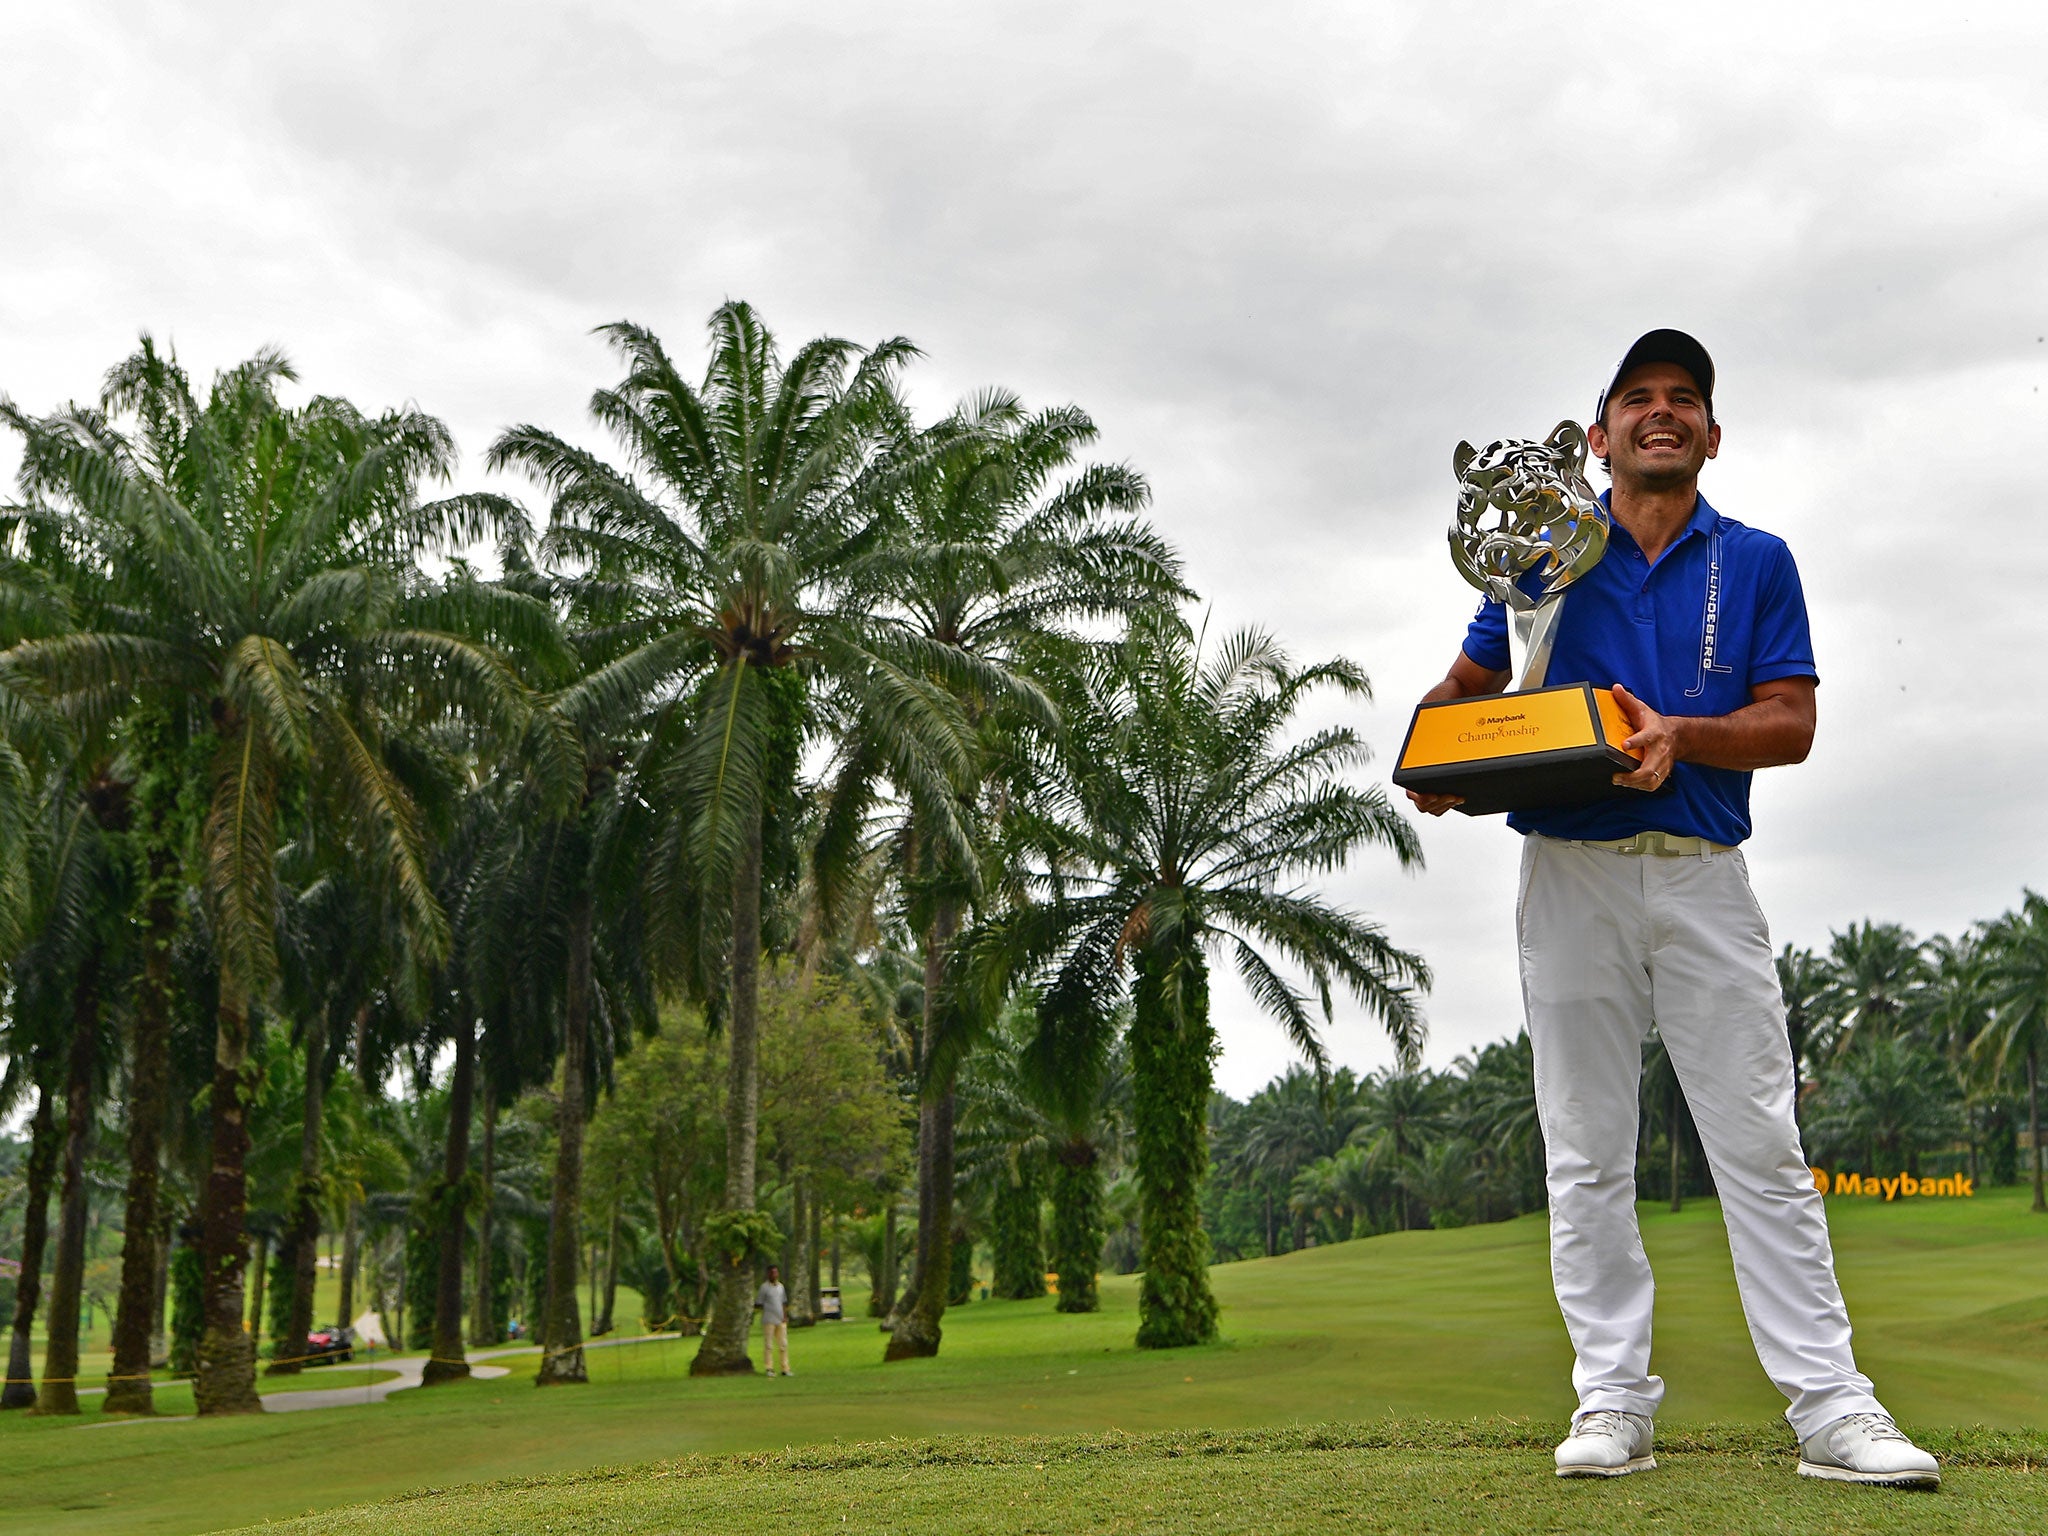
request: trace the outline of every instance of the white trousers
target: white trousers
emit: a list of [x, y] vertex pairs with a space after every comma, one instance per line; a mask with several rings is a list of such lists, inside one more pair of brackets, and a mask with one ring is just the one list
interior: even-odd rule
[[1853, 1360], [1850, 1326], [1834, 1270], [1822, 1198], [1813, 1185], [1793, 1113], [1794, 1075], [1770, 939], [1739, 851], [1674, 857], [1627, 854], [1533, 835], [1525, 839], [1517, 913], [1521, 973], [1546, 1153], [1554, 1287], [1573, 1346], [1579, 1415], [1602, 1409], [1654, 1415], [1664, 1391], [1650, 1367], [1654, 1283], [1638, 1229], [1634, 1173], [1640, 1126], [1641, 1045], [1653, 1022], [1662, 1036], [1706, 1151], [1726, 1227], [1742, 1304], [1760, 1363], [1789, 1403], [1786, 1416], [1801, 1439], [1847, 1413], [1883, 1411]]

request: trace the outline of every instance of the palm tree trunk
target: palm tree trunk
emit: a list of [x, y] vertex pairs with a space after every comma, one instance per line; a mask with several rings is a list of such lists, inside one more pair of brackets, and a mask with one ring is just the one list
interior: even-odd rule
[[[926, 1102], [920, 1113], [920, 1221], [915, 1301], [901, 1312], [885, 1351], [885, 1361], [935, 1356], [941, 1347], [943, 1318], [951, 1282], [954, 1215], [954, 1072], [947, 1070], [942, 1081], [924, 1083]], [[959, 925], [959, 910], [951, 900], [941, 897], [924, 945], [924, 1009], [921, 1050], [928, 1062], [935, 1047], [943, 1006], [944, 969], [948, 950]]]
[[443, 1175], [438, 1195], [440, 1226], [434, 1333], [431, 1357], [423, 1369], [423, 1386], [469, 1377], [470, 1367], [465, 1359], [462, 1328], [464, 1243], [467, 1227], [469, 1138], [476, 1072], [476, 1042], [474, 1022], [465, 1017], [456, 1034], [456, 1056], [451, 1086]]
[[55, 1179], [59, 1148], [52, 1090], [46, 1084], [39, 1089], [37, 1108], [31, 1122], [31, 1144], [26, 1173], [26, 1203], [22, 1223], [21, 1270], [17, 1283], [8, 1366], [4, 1387], [0, 1387], [0, 1409], [32, 1408], [38, 1399], [33, 1376], [31, 1335], [41, 1295], [43, 1262], [47, 1245], [49, 1195]]
[[1683, 1207], [1682, 1184], [1682, 1145], [1680, 1135], [1681, 1090], [1674, 1069], [1667, 1099], [1667, 1134], [1669, 1145], [1669, 1208], [1672, 1213], [1680, 1213]]
[[1141, 948], [1136, 957], [1135, 1011], [1130, 1036], [1144, 1273], [1141, 1277], [1139, 1347], [1175, 1347], [1212, 1341], [1217, 1335], [1218, 1309], [1208, 1282], [1209, 1242], [1202, 1225], [1200, 1197], [1207, 1166], [1207, 1117], [1211, 1088], [1210, 1058], [1214, 1042], [1209, 1022], [1205, 963], [1198, 952], [1164, 953]]
[[476, 1248], [470, 1336], [474, 1345], [487, 1346], [499, 1343], [494, 1307], [492, 1209], [494, 1198], [494, 1149], [497, 1108], [495, 1081], [486, 1072], [482, 1092], [480, 1166], [480, 1189], [476, 1217]]
[[809, 1192], [804, 1177], [800, 1173], [792, 1180], [792, 1240], [790, 1246], [790, 1262], [787, 1273], [788, 1319], [790, 1326], [800, 1328], [815, 1326], [816, 1314], [811, 1301], [813, 1266], [808, 1249], [810, 1230]]
[[[1403, 1232], [1413, 1229], [1412, 1209], [1409, 1189], [1405, 1181], [1398, 1185], [1399, 1198], [1400, 1228]], [[1406, 1169], [1409, 1156], [1401, 1123], [1397, 1122], [1395, 1129], [1395, 1151], [1397, 1166]]]
[[2032, 1149], [2033, 1179], [2033, 1197], [2031, 1209], [2035, 1213], [2048, 1213], [2048, 1198], [2044, 1198], [2044, 1153], [2039, 1098], [2038, 1050], [2030, 1046], [2026, 1059], [2026, 1074], [2028, 1094], [2030, 1138]]
[[248, 1084], [246, 1077], [249, 1018], [232, 978], [223, 975], [217, 1027], [211, 1100], [211, 1158], [200, 1201], [204, 1326], [199, 1346], [194, 1396], [200, 1416], [264, 1411], [255, 1389], [255, 1339], [244, 1327], [244, 1285], [248, 1259], [245, 1231]]
[[[822, 1318], [822, 1278], [823, 1255], [821, 1243], [822, 1204], [814, 1189], [807, 1203], [809, 1211], [809, 1279], [807, 1294], [811, 1314], [814, 1321]], [[835, 1240], [833, 1285], [837, 1285]]]
[[[377, 1321], [387, 1347], [395, 1352], [404, 1348], [404, 1331], [396, 1324], [402, 1320], [402, 1294], [397, 1298], [398, 1308], [394, 1308], [385, 1277], [384, 1243], [381, 1238], [370, 1242], [368, 1250], [370, 1305], [377, 1315]], [[402, 1286], [403, 1272], [401, 1267], [400, 1276]]]
[[175, 932], [176, 911], [169, 883], [176, 867], [168, 851], [152, 848], [148, 860], [149, 895], [144, 910], [142, 979], [136, 995], [131, 1051], [127, 1144], [129, 1177], [126, 1191], [121, 1279], [104, 1413], [148, 1414], [154, 1412], [150, 1373], [154, 1351], [153, 1326], [161, 1319], [167, 1249], [158, 1214], [162, 1139], [168, 1107], [170, 948]]
[[[354, 1326], [355, 1289], [361, 1264], [361, 1202], [351, 1194], [345, 1210], [338, 1306], [339, 1320], [344, 1326]], [[353, 1031], [353, 1066], [359, 1087], [367, 1092], [370, 1085], [367, 1057], [369, 1006], [366, 1002], [358, 1008]]]
[[167, 1216], [160, 1220], [154, 1236], [156, 1258], [149, 1340], [149, 1365], [152, 1370], [169, 1368], [171, 1342], [167, 1321], [169, 1298], [173, 1223]]
[[[299, 1375], [312, 1326], [318, 1258], [321, 1133], [326, 1073], [328, 1018], [321, 1008], [307, 1021], [304, 1045], [306, 1078], [302, 1107], [300, 1165], [291, 1224], [284, 1239], [289, 1256], [293, 1290], [284, 1303], [286, 1315], [281, 1335], [282, 1353], [264, 1370], [266, 1375]], [[275, 1312], [279, 1301], [273, 1297], [272, 1306]]]
[[[1066, 1313], [1089, 1313], [1099, 1309], [1098, 1272], [1103, 1243], [1102, 1172], [1096, 1147], [1086, 1140], [1075, 1140], [1059, 1148], [1052, 1163], [1052, 1239], [1051, 1266], [1058, 1277], [1056, 1310]], [[1268, 1241], [1271, 1236], [1269, 1209]]]
[[882, 1274], [871, 1277], [875, 1294], [872, 1312], [886, 1319], [894, 1309], [898, 1266], [898, 1208], [895, 1195], [893, 1191], [887, 1196], [883, 1217]]
[[604, 1280], [600, 1313], [593, 1332], [595, 1336], [609, 1335], [614, 1329], [614, 1315], [618, 1276], [618, 1254], [621, 1220], [621, 1201], [615, 1189], [610, 1205], [604, 1264]]
[[[921, 1098], [919, 1104], [917, 1150], [917, 1208], [915, 1229], [912, 1235], [909, 1273], [898, 1294], [892, 1297], [890, 1308], [885, 1315], [885, 1331], [893, 1332], [916, 1304], [929, 1252], [929, 1235], [932, 1229], [931, 1199], [934, 1184], [930, 1167], [938, 1145], [935, 1124], [937, 1109], [934, 1102]], [[923, 1048], [921, 1040], [917, 1049], [921, 1060]]]
[[53, 1264], [42, 1389], [35, 1410], [38, 1414], [78, 1414], [79, 1326], [87, 1231], [88, 1195], [85, 1180], [85, 1159], [93, 1128], [95, 1102], [94, 1083], [100, 1016], [98, 956], [92, 953], [82, 963], [74, 985], [72, 1031], [67, 1063], [66, 1119], [58, 1231]]
[[991, 1218], [995, 1296], [1003, 1299], [1020, 1300], [1042, 1297], [1045, 1293], [1045, 1256], [1040, 1213], [1040, 1187], [1036, 1168], [1028, 1162], [1018, 1169], [1015, 1179], [1003, 1179], [996, 1189]]
[[592, 968], [592, 894], [581, 889], [570, 908], [562, 1080], [556, 1120], [558, 1145], [549, 1235], [546, 1315], [542, 1338], [543, 1356], [536, 1380], [538, 1385], [587, 1382], [576, 1288], [581, 1241], [579, 1221], [586, 1065]]
[[[725, 1208], [731, 1212], [749, 1212], [755, 1207], [759, 1109], [758, 1024], [763, 832], [760, 813], [753, 814], [734, 873], [727, 1122]], [[753, 1261], [734, 1262], [728, 1253], [717, 1259], [716, 1292], [700, 1347], [690, 1366], [691, 1375], [751, 1374], [753, 1368], [746, 1351], [752, 1313]]]
[[355, 1292], [361, 1259], [360, 1206], [354, 1199], [349, 1199], [344, 1217], [337, 1310], [342, 1324], [352, 1326], [354, 1321]]
[[268, 1278], [270, 1274], [271, 1238], [269, 1231], [265, 1229], [256, 1236], [253, 1260], [253, 1278], [250, 1284], [249, 1311], [247, 1329], [259, 1350], [263, 1329]]

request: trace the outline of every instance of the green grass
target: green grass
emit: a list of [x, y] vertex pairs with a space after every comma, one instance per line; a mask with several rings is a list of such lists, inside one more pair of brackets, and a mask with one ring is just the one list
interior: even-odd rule
[[[419, 1488], [816, 1445], [843, 1448], [893, 1437], [1184, 1435], [1319, 1424], [1353, 1425], [1331, 1445], [1244, 1440], [1249, 1454], [1194, 1459], [1145, 1439], [1120, 1462], [1103, 1454], [1052, 1450], [1044, 1474], [995, 1447], [939, 1476], [914, 1469], [949, 1451], [859, 1452], [854, 1463], [777, 1467], [710, 1461], [643, 1474], [645, 1498], [665, 1519], [759, 1524], [785, 1508], [792, 1530], [839, 1522], [831, 1498], [889, 1499], [887, 1519], [931, 1501], [923, 1529], [1098, 1529], [1077, 1512], [1156, 1490], [1160, 1522], [1176, 1504], [1235, 1519], [1240, 1499], [1280, 1500], [1245, 1516], [1273, 1529], [1310, 1529], [1348, 1499], [1371, 1512], [1375, 1484], [1414, 1490], [1414, 1519], [1494, 1518], [1518, 1529], [1594, 1528], [1579, 1519], [1594, 1495], [1547, 1477], [1543, 1450], [1570, 1409], [1569, 1352], [1550, 1294], [1542, 1218], [1444, 1233], [1413, 1233], [1218, 1268], [1214, 1285], [1223, 1304], [1225, 1341], [1194, 1350], [1142, 1354], [1133, 1347], [1136, 1283], [1108, 1278], [1102, 1314], [1061, 1317], [1048, 1302], [976, 1303], [949, 1314], [938, 1360], [880, 1365], [881, 1336], [864, 1320], [800, 1331], [791, 1379], [688, 1380], [693, 1340], [677, 1340], [591, 1352], [592, 1385], [536, 1391], [531, 1356], [509, 1358], [514, 1375], [392, 1397], [377, 1407], [279, 1417], [82, 1431], [13, 1415], [0, 1418], [0, 1531], [193, 1532], [375, 1499]], [[1979, 1426], [2022, 1433], [2015, 1465], [1964, 1466], [1938, 1501], [1951, 1530], [2019, 1528], [1997, 1522], [2008, 1497], [2048, 1509], [2048, 1479], [2018, 1465], [2048, 1457], [2048, 1218], [2031, 1217], [2022, 1191], [1990, 1191], [1972, 1202], [1831, 1203], [1840, 1270], [1858, 1328], [1858, 1357], [1911, 1429]], [[1659, 1274], [1657, 1367], [1671, 1385], [1663, 1418], [1667, 1448], [1694, 1431], [1698, 1447], [1649, 1479], [1616, 1483], [1604, 1508], [1727, 1528], [1711, 1512], [1748, 1507], [1768, 1487], [1774, 1519], [1829, 1530], [1808, 1517], [1867, 1491], [1792, 1486], [1781, 1400], [1760, 1374], [1735, 1299], [1719, 1212], [1710, 1202], [1675, 1217], [1644, 1207], [1646, 1241]], [[484, 1529], [478, 1508], [533, 1511], [532, 1499], [596, 1523], [557, 1529], [634, 1529], [617, 1479], [382, 1507], [350, 1518], [385, 1530]], [[1462, 1443], [1443, 1451], [1361, 1443], [1405, 1423], [1508, 1424], [1512, 1443]], [[1079, 1524], [1039, 1527], [1020, 1501], [1038, 1479]], [[854, 1523], [889, 1530], [879, 1504]]]
[[2005, 1533], [2038, 1536], [2048, 1483], [2038, 1466], [2043, 1438], [1937, 1437], [1949, 1466], [1940, 1496], [1809, 1483], [1795, 1477], [1780, 1437], [1755, 1431], [1668, 1437], [1657, 1471], [1614, 1482], [1559, 1482], [1550, 1472], [1549, 1446], [1558, 1426], [1521, 1425], [1487, 1430], [1451, 1425], [1403, 1423], [1301, 1430], [1100, 1437], [959, 1439], [676, 1461], [410, 1497], [308, 1517], [266, 1530], [375, 1536], [567, 1536], [856, 1529], [865, 1532], [1087, 1536], [1102, 1533], [1556, 1532], [1727, 1531], [1813, 1536], [1829, 1533]]
[[[106, 1375], [111, 1369], [111, 1315], [101, 1307], [89, 1303], [81, 1319], [79, 1380], [82, 1387], [102, 1387]], [[314, 1316], [316, 1325], [335, 1322], [339, 1301], [339, 1275], [322, 1267], [316, 1275]], [[45, 1335], [31, 1333], [32, 1364], [40, 1380], [47, 1344]], [[357, 1311], [368, 1305], [359, 1287]], [[270, 1324], [265, 1320], [265, 1344], [267, 1348]]]

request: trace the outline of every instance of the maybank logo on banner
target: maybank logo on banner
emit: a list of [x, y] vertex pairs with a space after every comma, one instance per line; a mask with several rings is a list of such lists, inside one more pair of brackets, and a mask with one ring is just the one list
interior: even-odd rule
[[1825, 1170], [1812, 1169], [1815, 1188], [1824, 1195], [1878, 1197], [1888, 1201], [1898, 1198], [1925, 1197], [1974, 1198], [1973, 1178], [1964, 1174], [1936, 1178], [1919, 1178], [1907, 1172], [1888, 1178], [1847, 1173], [1830, 1176]]

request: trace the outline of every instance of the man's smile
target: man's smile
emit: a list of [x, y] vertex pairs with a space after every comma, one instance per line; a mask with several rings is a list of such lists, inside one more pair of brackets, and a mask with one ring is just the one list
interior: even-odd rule
[[1660, 448], [1679, 449], [1682, 445], [1682, 440], [1679, 434], [1672, 430], [1659, 428], [1643, 434], [1638, 440], [1638, 447], [1647, 450]]

